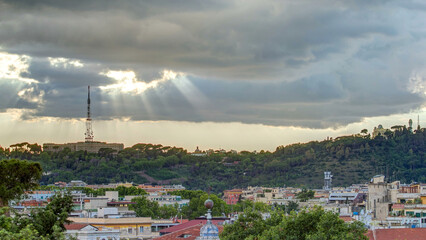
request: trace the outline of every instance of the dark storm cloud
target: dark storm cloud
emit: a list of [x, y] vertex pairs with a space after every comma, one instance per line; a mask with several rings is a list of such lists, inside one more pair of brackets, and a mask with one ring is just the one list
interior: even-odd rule
[[167, 13], [172, 9], [176, 12], [200, 11], [204, 10], [209, 11], [216, 9], [219, 7], [224, 7], [228, 1], [216, 1], [206, 0], [202, 1], [196, 0], [176, 0], [172, 1], [166, 0], [149, 1], [131, 0], [94, 0], [90, 1], [82, 0], [67, 1], [55, 0], [4, 0], [5, 3], [18, 9], [33, 10], [39, 10], [42, 8], [51, 8], [72, 11], [105, 11], [115, 9], [137, 14], [141, 16], [148, 16], [152, 14]]
[[[30, 101], [27, 97], [36, 97], [40, 94], [40, 90], [38, 88], [35, 84], [25, 84], [21, 82], [10, 79], [3, 79], [3, 81], [0, 81], [0, 112], [4, 112], [6, 110], [11, 108], [24, 109], [36, 109], [39, 107], [39, 103]], [[34, 89], [34, 93], [27, 93], [21, 97], [17, 94], [25, 88]]]
[[[170, 120], [260, 123], [275, 125], [293, 125], [318, 128], [344, 125], [368, 117], [402, 113], [421, 107], [425, 102], [425, 95], [409, 92], [409, 78], [416, 72], [425, 72], [426, 28], [422, 22], [426, 13], [421, 10], [425, 6], [417, 1], [339, 1], [335, 0], [313, 1], [132, 1], [117, 0], [105, 1], [0, 1], [0, 46], [5, 52], [30, 55], [32, 59], [29, 70], [22, 76], [38, 80], [37, 88], [31, 94], [43, 91], [43, 102], [32, 102], [15, 94], [27, 86], [16, 87], [4, 95], [7, 103], [0, 103], [0, 110], [15, 107], [37, 109], [34, 116], [54, 116], [67, 118], [84, 117], [87, 85], [93, 85], [93, 112], [98, 119], [129, 117], [134, 120]], [[139, 94], [101, 91], [98, 87], [111, 85], [116, 81], [98, 73], [110, 70], [136, 71], [138, 81], [150, 82], [161, 77], [160, 72], [164, 69], [187, 73], [186, 84], [193, 88], [186, 90], [176, 81], [162, 82], [158, 87]], [[52, 67], [46, 57], [59, 57], [82, 60], [84, 67]]]
[[193, 80], [195, 86], [203, 91], [209, 99], [220, 99], [224, 101], [236, 101], [244, 103], [256, 104], [277, 103], [285, 103], [304, 102], [304, 103], [329, 101], [335, 99], [339, 99], [343, 97], [344, 93], [339, 80], [335, 76], [320, 75], [302, 79], [292, 82], [287, 82], [283, 81], [279, 82], [257, 82], [253, 81], [247, 82], [234, 82], [219, 80], [201, 81]]
[[48, 84], [50, 88], [54, 89], [71, 88], [80, 87], [85, 85], [100, 86], [113, 83], [113, 80], [107, 78], [98, 74], [102, 70], [98, 67], [90, 67], [78, 68], [71, 66], [65, 68], [60, 66], [55, 67], [50, 64], [48, 60], [43, 60], [37, 59], [32, 61], [27, 73], [23, 73], [22, 76], [25, 77], [35, 79], [45, 84]]
[[[189, 78], [190, 83], [201, 92], [203, 99], [191, 99], [184, 92], [176, 86], [180, 81], [170, 81], [162, 83], [156, 89], [149, 89], [141, 94], [108, 94], [95, 88], [92, 93], [93, 116], [97, 119], [108, 119], [124, 117], [128, 117], [134, 120], [169, 120], [192, 121], [213, 121], [218, 122], [241, 121], [247, 123], [257, 123], [275, 125], [289, 125], [318, 128], [342, 126], [360, 120], [364, 117], [376, 116], [379, 108], [381, 114], [391, 114], [414, 108], [424, 100], [420, 97], [406, 93], [399, 93], [395, 91], [383, 92], [371, 101], [366, 101], [364, 97], [357, 93], [350, 94], [352, 86], [345, 87], [341, 79], [330, 76], [315, 76], [310, 79], [303, 79], [293, 82], [232, 82], [220, 80]], [[38, 115], [52, 115], [69, 118], [75, 116], [84, 117], [85, 109], [86, 88], [81, 88], [74, 91], [62, 90], [67, 92], [45, 97], [48, 103]], [[366, 85], [361, 91], [367, 91], [371, 86]], [[70, 97], [64, 97], [68, 93]]]
[[[383, 23], [389, 18], [386, 13], [363, 11], [363, 9], [350, 9], [342, 4], [334, 1], [326, 1], [320, 6], [290, 2], [276, 2], [238, 1], [225, 4], [199, 3], [203, 1], [161, 1], [157, 2], [133, 1], [92, 2], [88, 4], [84, 1], [71, 4], [67, 1], [44, 1], [40, 3], [28, 4], [24, 1], [3, 3], [0, 43], [11, 51], [40, 56], [65, 56], [70, 58], [89, 59], [104, 62], [124, 62], [130, 65], [145, 64], [204, 74], [215, 72], [214, 76], [245, 78], [249, 76], [242, 74], [249, 66], [256, 65], [256, 71], [250, 72], [252, 78], [275, 76], [296, 65], [302, 65], [323, 59], [330, 53], [345, 51], [347, 39], [366, 37], [373, 34], [394, 35], [396, 30], [393, 25]], [[331, 9], [330, 5], [342, 5]]]

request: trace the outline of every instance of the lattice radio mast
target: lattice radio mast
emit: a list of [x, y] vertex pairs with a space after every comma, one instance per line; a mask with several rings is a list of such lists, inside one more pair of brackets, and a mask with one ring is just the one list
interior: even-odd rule
[[88, 86], [88, 91], [87, 108], [87, 114], [86, 125], [85, 142], [93, 142], [93, 137], [94, 139], [92, 128], [92, 122], [90, 110], [90, 86]]

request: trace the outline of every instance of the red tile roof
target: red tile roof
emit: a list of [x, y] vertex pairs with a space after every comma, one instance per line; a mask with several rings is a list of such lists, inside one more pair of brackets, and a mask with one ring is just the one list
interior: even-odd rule
[[376, 229], [375, 232], [375, 238], [372, 230], [369, 230], [366, 235], [371, 240], [422, 240], [426, 239], [426, 228], [394, 228], [392, 229]]
[[[194, 226], [200, 224], [204, 225], [205, 223], [206, 225], [206, 220], [204, 219], [197, 219], [186, 222], [164, 229], [160, 230], [159, 232], [164, 234], [165, 233], [171, 233]], [[217, 226], [220, 225], [217, 223], [222, 223], [225, 221], [223, 220], [217, 220], [213, 219], [212, 222], [213, 224]]]
[[89, 225], [89, 224], [73, 223], [69, 223], [71, 224], [65, 224], [64, 226], [66, 230], [79, 230]]
[[173, 221], [176, 223], [185, 223], [191, 221], [188, 219], [177, 219]]
[[351, 218], [353, 217], [347, 216], [339, 216], [339, 218], [345, 222], [351, 222], [355, 220], [356, 219]]
[[155, 238], [157, 240], [167, 240], [180, 239], [184, 238], [185, 235], [186, 237], [185, 239], [189, 240], [193, 240], [198, 236], [200, 235], [200, 229], [202, 226], [202, 224], [198, 224], [196, 225], [190, 226], [186, 228], [181, 229], [159, 237]]
[[[199, 223], [195, 225], [194, 225], [184, 228], [178, 230], [162, 236], [153, 239], [158, 240], [176, 240], [183, 239], [190, 240], [194, 240], [197, 238], [196, 237], [200, 236], [200, 231], [201, 227], [205, 224]], [[220, 226], [217, 226], [220, 232], [224, 231], [223, 230], [223, 226], [218, 225]]]
[[405, 205], [403, 204], [393, 204], [392, 208], [395, 209], [404, 209], [405, 207]]

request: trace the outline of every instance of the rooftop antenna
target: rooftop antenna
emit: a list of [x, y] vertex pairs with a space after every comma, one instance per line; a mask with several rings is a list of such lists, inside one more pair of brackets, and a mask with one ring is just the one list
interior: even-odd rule
[[87, 108], [87, 112], [86, 125], [85, 142], [93, 142], [93, 137], [94, 139], [92, 128], [92, 122], [90, 110], [90, 86], [88, 86], [88, 91]]

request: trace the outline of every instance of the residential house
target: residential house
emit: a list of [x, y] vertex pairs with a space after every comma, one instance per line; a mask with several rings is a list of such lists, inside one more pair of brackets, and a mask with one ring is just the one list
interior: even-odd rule
[[89, 224], [101, 230], [106, 229], [110, 229], [119, 230], [121, 238], [130, 239], [148, 239], [153, 237], [158, 236], [158, 233], [152, 233], [151, 228], [153, 222], [151, 218], [147, 217], [127, 218], [73, 218], [75, 217], [67, 219], [75, 223], [84, 223]]
[[237, 203], [239, 201], [241, 194], [242, 196], [243, 191], [240, 189], [233, 189], [231, 190], [225, 190], [224, 193], [224, 198], [225, 202], [229, 205], [233, 205]]
[[101, 230], [100, 229], [89, 224], [81, 223], [73, 223], [69, 224], [65, 224], [65, 228], [66, 230], [65, 234], [68, 236], [77, 238], [79, 240], [119, 240], [120, 238], [120, 231], [118, 230], [111, 229], [105, 228]]

